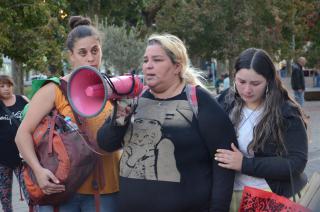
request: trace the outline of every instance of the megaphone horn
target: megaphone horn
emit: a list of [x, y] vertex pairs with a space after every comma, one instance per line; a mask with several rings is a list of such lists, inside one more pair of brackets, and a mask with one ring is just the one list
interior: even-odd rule
[[77, 113], [83, 117], [93, 117], [99, 114], [104, 108], [106, 104], [107, 100], [111, 99], [132, 98], [138, 96], [142, 92], [143, 88], [143, 84], [138, 76], [131, 75], [108, 78], [105, 78], [96, 68], [89, 66], [81, 66], [73, 71], [70, 77], [67, 90], [68, 94], [68, 99], [73, 110]]

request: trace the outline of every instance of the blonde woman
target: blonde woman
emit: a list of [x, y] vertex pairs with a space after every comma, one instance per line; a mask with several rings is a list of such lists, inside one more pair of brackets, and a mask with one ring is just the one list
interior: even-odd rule
[[[120, 164], [120, 211], [159, 212], [165, 212], [192, 211], [196, 212], [207, 211], [229, 211], [234, 177], [234, 171], [219, 167], [212, 154], [222, 147], [228, 149], [236, 139], [233, 127], [227, 116], [209, 92], [201, 86], [192, 69], [189, 65], [189, 60], [184, 43], [174, 35], [166, 34], [149, 36], [144, 56], [143, 66], [144, 80], [149, 89], [139, 98], [137, 106], [127, 124], [120, 126], [109, 118], [98, 132], [98, 140], [100, 147], [108, 151], [114, 151], [123, 147], [123, 154]], [[185, 89], [188, 84], [195, 85], [199, 112], [195, 115], [187, 99]], [[118, 117], [127, 113], [118, 105]]]

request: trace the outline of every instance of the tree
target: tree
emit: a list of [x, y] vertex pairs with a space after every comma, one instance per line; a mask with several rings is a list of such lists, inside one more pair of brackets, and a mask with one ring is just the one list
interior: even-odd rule
[[100, 30], [103, 32], [105, 38], [103, 44], [103, 59], [105, 62], [106, 67], [114, 67], [117, 74], [121, 75], [127, 73], [133, 69], [137, 70], [140, 66], [142, 61], [142, 57], [144, 52], [145, 46], [144, 42], [137, 38], [137, 34], [134, 28], [133, 28], [128, 32], [125, 26], [118, 27], [113, 25], [111, 26], [101, 26]]
[[[317, 30], [317, 19], [319, 12], [319, 1], [313, 0], [237, 0], [167, 0], [158, 9], [152, 22], [156, 29], [150, 27], [149, 31], [168, 32], [175, 34], [184, 40], [188, 46], [191, 56], [206, 58], [213, 57], [222, 60], [228, 60], [232, 65], [236, 56], [244, 49], [250, 47], [262, 48], [268, 51], [276, 61], [285, 57], [290, 58], [297, 54], [306, 54], [306, 46], [310, 41], [308, 38], [312, 33], [307, 24], [308, 18], [312, 20], [309, 24], [313, 29], [313, 35]], [[311, 49], [317, 52], [316, 42], [312, 42]], [[162, 0], [152, 0], [156, 2], [159, 4]], [[232, 72], [232, 66], [230, 66], [228, 71]], [[317, 40], [314, 35], [312, 40]]]
[[63, 1], [54, 1], [50, 2], [42, 1], [30, 1], [26, 0], [22, 1], [2, 0], [0, 7], [0, 29], [0, 52], [13, 60], [13, 76], [16, 83], [16, 93], [23, 93], [23, 70], [28, 70], [33, 69], [42, 72], [47, 71], [47, 64], [55, 64], [60, 67], [62, 56], [61, 52], [62, 48], [60, 40], [64, 40], [65, 32], [64, 28], [60, 23], [59, 16], [59, 9], [62, 5]]
[[[275, 5], [279, 8], [279, 18], [281, 22], [281, 36], [279, 48], [281, 51], [281, 57], [287, 59], [287, 61], [291, 61], [291, 59], [294, 59], [299, 56], [307, 54], [307, 44], [316, 38], [314, 36], [310, 36], [312, 33], [312, 28], [308, 24], [308, 16], [311, 14], [318, 13], [315, 11], [319, 11], [319, 2], [312, 0], [278, 0], [280, 1], [275, 1]], [[288, 67], [291, 68], [291, 66]]]
[[93, 20], [97, 20], [97, 22], [104, 22], [107, 18], [109, 25], [123, 26], [121, 25], [126, 24], [126, 27], [136, 26], [141, 23], [142, 18], [141, 13], [143, 6], [149, 0], [120, 0], [122, 1], [114, 0], [79, 0], [75, 1], [71, 0], [66, 0], [68, 1], [68, 5], [66, 9], [69, 15], [84, 15], [91, 18]]

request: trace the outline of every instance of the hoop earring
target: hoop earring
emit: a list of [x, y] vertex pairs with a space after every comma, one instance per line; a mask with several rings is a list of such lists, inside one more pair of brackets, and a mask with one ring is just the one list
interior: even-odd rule
[[269, 87], [268, 84], [265, 91], [265, 95], [269, 94]]

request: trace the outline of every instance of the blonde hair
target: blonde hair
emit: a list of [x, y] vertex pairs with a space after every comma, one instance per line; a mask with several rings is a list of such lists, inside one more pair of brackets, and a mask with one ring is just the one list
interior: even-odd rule
[[161, 46], [174, 64], [178, 63], [179, 64], [181, 65], [181, 69], [180, 76], [181, 80], [188, 84], [197, 85], [204, 87], [200, 80], [197, 78], [202, 76], [200, 74], [195, 68], [194, 69], [191, 65], [187, 50], [183, 42], [176, 36], [170, 34], [164, 33], [166, 34], [153, 34], [149, 37], [147, 42], [148, 46], [151, 45], [157, 44]]

